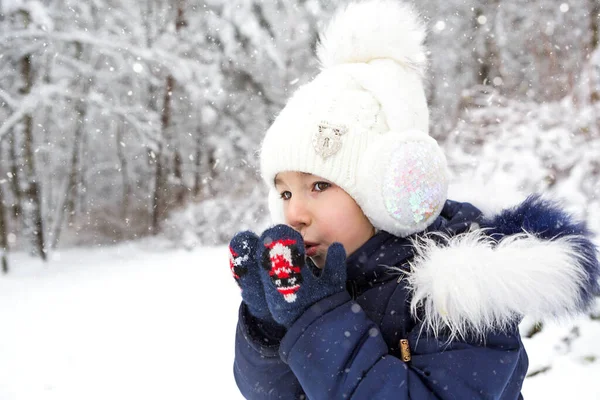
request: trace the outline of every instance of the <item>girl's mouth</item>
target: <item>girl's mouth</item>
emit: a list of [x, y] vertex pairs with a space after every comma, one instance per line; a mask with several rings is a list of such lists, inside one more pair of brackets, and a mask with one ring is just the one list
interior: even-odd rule
[[318, 244], [307, 242], [305, 242], [305, 248], [306, 256], [308, 257], [312, 257], [316, 255], [318, 248]]

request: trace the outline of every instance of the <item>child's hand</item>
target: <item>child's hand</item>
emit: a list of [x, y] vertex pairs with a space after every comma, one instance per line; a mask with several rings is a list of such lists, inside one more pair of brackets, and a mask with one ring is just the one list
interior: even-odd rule
[[260, 267], [256, 260], [257, 249], [259, 239], [257, 235], [250, 231], [244, 231], [236, 234], [232, 239], [229, 245], [230, 255], [230, 268], [234, 278], [241, 289], [241, 293], [243, 300], [252, 316], [263, 321], [269, 322], [273, 321], [266, 300], [259, 272]]
[[313, 304], [322, 299], [345, 290], [346, 278], [345, 251], [341, 243], [334, 243], [329, 247], [325, 266], [319, 277], [316, 277], [305, 263], [305, 249], [303, 240], [300, 234], [289, 226], [283, 225], [278, 225], [265, 231], [260, 237], [258, 253], [262, 261], [262, 267], [260, 273], [264, 286], [267, 303], [272, 315], [276, 322], [288, 327]]

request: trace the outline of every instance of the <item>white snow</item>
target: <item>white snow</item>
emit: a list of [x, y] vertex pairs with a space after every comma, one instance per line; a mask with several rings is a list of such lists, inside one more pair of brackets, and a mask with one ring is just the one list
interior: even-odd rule
[[225, 248], [199, 248], [193, 251], [155, 251], [144, 246], [124, 245], [99, 249], [77, 249], [55, 254], [47, 265], [24, 254], [11, 254], [12, 272], [0, 278], [0, 400], [158, 399], [201, 399], [212, 398], [235, 399], [241, 398], [233, 379], [232, 371], [239, 290], [231, 277]]
[[[12, 273], [0, 277], [0, 400], [157, 399], [204, 399], [208, 398], [241, 399], [233, 378], [232, 369], [239, 290], [230, 275], [226, 247], [200, 247], [191, 251], [166, 249], [146, 242], [136, 242], [112, 247], [75, 249], [54, 253], [47, 265], [23, 253], [11, 254]], [[530, 373], [550, 366], [548, 371], [527, 379], [523, 391], [526, 399], [574, 398], [583, 400], [600, 398], [600, 386], [596, 383], [600, 372], [600, 321], [585, 317], [560, 325], [545, 326], [534, 338], [524, 340], [530, 359]]]
[[581, 317], [568, 323], [554, 324], [544, 327], [541, 332], [530, 339], [524, 339], [524, 344], [528, 352], [530, 363], [528, 374], [550, 367], [548, 371], [526, 379], [523, 391], [524, 399], [580, 399], [585, 400], [600, 399], [600, 386], [597, 381], [600, 376], [600, 345], [598, 341], [600, 334], [600, 320], [592, 320], [588, 317]]

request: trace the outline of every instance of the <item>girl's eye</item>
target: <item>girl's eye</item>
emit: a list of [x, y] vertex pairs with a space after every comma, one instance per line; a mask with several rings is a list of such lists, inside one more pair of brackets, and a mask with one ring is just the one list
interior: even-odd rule
[[325, 190], [331, 186], [331, 184], [326, 182], [315, 182], [313, 185], [313, 190], [318, 191], [316, 192], [321, 192]]
[[280, 198], [284, 200], [288, 200], [290, 199], [292, 195], [291, 192], [287, 191], [284, 191], [280, 193]]

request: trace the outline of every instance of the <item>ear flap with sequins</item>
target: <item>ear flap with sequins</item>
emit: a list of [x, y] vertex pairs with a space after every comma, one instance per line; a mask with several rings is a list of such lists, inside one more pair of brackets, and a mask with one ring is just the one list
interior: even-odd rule
[[446, 158], [435, 140], [423, 132], [416, 131], [392, 132], [386, 133], [371, 146], [364, 155], [359, 169], [357, 186], [361, 188], [357, 202], [374, 226], [399, 236], [404, 237], [423, 230], [433, 222], [439, 215], [447, 198], [448, 184], [448, 174]]

